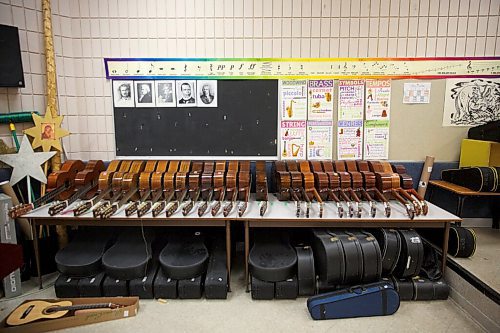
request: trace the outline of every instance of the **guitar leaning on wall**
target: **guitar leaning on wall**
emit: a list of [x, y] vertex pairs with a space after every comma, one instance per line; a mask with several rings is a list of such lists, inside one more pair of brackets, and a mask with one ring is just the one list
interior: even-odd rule
[[112, 303], [102, 303], [78, 305], [73, 305], [71, 301], [62, 301], [53, 303], [39, 300], [24, 303], [15, 309], [9, 316], [6, 321], [7, 325], [12, 326], [17, 326], [44, 319], [55, 319], [63, 317], [71, 311], [99, 309], [115, 309], [122, 306]]

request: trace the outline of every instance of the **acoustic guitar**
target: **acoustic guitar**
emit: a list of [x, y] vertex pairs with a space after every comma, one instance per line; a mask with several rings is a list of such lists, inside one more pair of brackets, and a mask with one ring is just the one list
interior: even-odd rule
[[9, 316], [6, 321], [7, 325], [12, 326], [18, 326], [40, 320], [54, 319], [63, 317], [72, 311], [98, 309], [114, 309], [122, 307], [122, 306], [112, 303], [99, 303], [91, 304], [75, 305], [70, 301], [49, 302], [38, 300], [36, 301], [30, 301], [22, 304], [15, 309]]
[[267, 211], [268, 203], [268, 189], [266, 169], [266, 161], [256, 161], [256, 198], [259, 203], [259, 208], [260, 216], [264, 216], [265, 212]]
[[315, 178], [313, 174], [310, 169], [310, 165], [308, 161], [300, 161], [299, 165], [302, 176], [303, 184], [303, 197], [306, 202], [306, 217], [309, 217], [309, 213], [311, 204], [311, 200], [316, 199], [318, 203], [319, 207], [319, 217], [322, 218], [323, 216], [323, 209], [324, 211], [323, 201], [315, 187]]
[[290, 190], [291, 186], [291, 178], [290, 174], [287, 170], [286, 165], [284, 161], [274, 161], [274, 181], [277, 191], [276, 195], [280, 201], [286, 201], [290, 200], [291, 196]]
[[[337, 208], [338, 215], [341, 219], [344, 214], [344, 210], [339, 198], [336, 193], [340, 192], [340, 176], [334, 171], [332, 161], [313, 161], [311, 165], [312, 165], [314, 171], [318, 170], [318, 184], [317, 186], [320, 190], [325, 187], [327, 193], [326, 200], [331, 200], [335, 201]], [[326, 180], [324, 177], [326, 174]]]
[[226, 176], [226, 200], [229, 200], [223, 208], [223, 214], [225, 218], [229, 215], [233, 208], [238, 195], [237, 180], [237, 176], [239, 169], [239, 161], [229, 161]]
[[215, 163], [212, 161], [205, 161], [203, 168], [203, 172], [201, 176], [201, 197], [203, 201], [198, 208], [198, 216], [202, 217], [208, 208], [209, 203], [212, 199], [213, 193], [213, 182]]
[[63, 201], [57, 201], [52, 203], [48, 211], [49, 215], [53, 216], [63, 211], [67, 207], [77, 200], [83, 198], [88, 198], [89, 192], [94, 195], [97, 188], [97, 183], [100, 172], [105, 170], [104, 163], [100, 160], [92, 160], [87, 163], [84, 169], [76, 174], [74, 182], [75, 191], [72, 196]]
[[187, 216], [194, 206], [198, 200], [200, 196], [201, 190], [201, 176], [203, 172], [203, 168], [204, 164], [200, 161], [194, 161], [191, 166], [191, 170], [188, 175], [188, 195], [187, 193], [189, 199], [187, 203], [182, 207], [182, 215]]
[[151, 188], [151, 179], [152, 175], [156, 168], [157, 161], [153, 160], [148, 160], [143, 170], [139, 175], [138, 184], [139, 199], [134, 201], [130, 202], [125, 209], [125, 215], [128, 217], [136, 212], [140, 204], [144, 203], [149, 197], [152, 191]]
[[226, 161], [217, 161], [215, 167], [215, 171], [213, 177], [214, 190], [213, 194], [213, 198], [214, 202], [211, 207], [211, 212], [212, 216], [216, 216], [216, 215], [220, 209], [222, 204], [222, 200], [224, 200], [225, 196], [225, 183], [226, 165]]
[[[161, 175], [163, 199], [155, 203], [152, 207], [152, 216], [155, 217], [159, 216], [170, 202], [174, 199], [175, 193], [175, 177], [180, 165], [180, 161], [176, 160], [173, 160], [169, 162], [167, 171]], [[159, 185], [155, 183], [155, 189], [160, 189]], [[156, 176], [156, 180], [159, 181], [159, 176]]]
[[[151, 200], [140, 203], [137, 208], [137, 217], [141, 217], [148, 213], [153, 206], [159, 201], [163, 194], [163, 190], [162, 186], [163, 182], [163, 176], [167, 169], [169, 163], [165, 160], [160, 160], [156, 165], [155, 171], [151, 174], [150, 179]], [[141, 179], [138, 181], [141, 182]]]
[[[376, 215], [376, 209], [375, 204], [370, 194], [366, 190], [363, 186], [364, 186], [364, 178], [362, 173], [358, 171], [357, 163], [353, 160], [345, 160], [345, 164], [347, 172], [351, 175], [352, 182], [352, 186], [353, 190], [366, 200], [369, 204], [370, 210], [370, 215], [374, 218]], [[372, 179], [375, 180], [375, 178]]]
[[359, 171], [362, 175], [363, 179], [363, 184], [364, 188], [367, 193], [372, 193], [374, 197], [383, 203], [384, 207], [385, 216], [390, 218], [391, 212], [390, 203], [384, 195], [376, 186], [376, 176], [374, 172], [370, 171], [369, 165], [367, 161], [359, 160], [356, 163]]
[[101, 206], [101, 200], [108, 196], [111, 191], [110, 183], [113, 175], [119, 169], [121, 165], [121, 161], [117, 160], [111, 161], [106, 170], [99, 173], [98, 180], [97, 195], [90, 199], [80, 203], [77, 207], [73, 209], [74, 216], [79, 216], [83, 214], [89, 210], [99, 202]]
[[360, 218], [362, 213], [361, 208], [359, 205], [360, 200], [355, 193], [352, 188], [352, 181], [351, 176], [346, 170], [345, 163], [342, 161], [334, 161], [333, 165], [340, 178], [340, 189], [338, 192], [341, 197], [347, 202], [349, 212], [349, 216], [353, 217], [355, 213], [357, 217]]
[[84, 170], [85, 164], [79, 160], [69, 160], [64, 162], [59, 171], [52, 172], [47, 179], [47, 193], [31, 203], [17, 205], [11, 208], [8, 213], [10, 217], [14, 219], [19, 217], [57, 198], [61, 200], [65, 200], [74, 193], [74, 180], [77, 172]]
[[240, 163], [238, 175], [238, 199], [241, 201], [238, 205], [238, 217], [242, 217], [246, 210], [247, 209], [250, 192], [251, 177], [250, 168], [250, 161], [241, 161]]
[[407, 173], [406, 168], [402, 165], [392, 165], [393, 171], [399, 174], [402, 186], [402, 189], [412, 196], [415, 197], [420, 206], [423, 215], [427, 215], [428, 211], [428, 206], [424, 198], [414, 189], [413, 184], [413, 180], [411, 176]]
[[[301, 204], [301, 198], [303, 194], [303, 184], [302, 175], [300, 171], [298, 170], [298, 166], [296, 161], [287, 161], [286, 165], [291, 179], [291, 185], [289, 189], [291, 198], [296, 204], [296, 217], [300, 217], [302, 211]], [[309, 212], [310, 204], [306, 206], [307, 216]]]

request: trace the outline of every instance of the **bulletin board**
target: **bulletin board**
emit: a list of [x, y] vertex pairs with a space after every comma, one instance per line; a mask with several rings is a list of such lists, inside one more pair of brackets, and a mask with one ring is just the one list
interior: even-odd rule
[[116, 157], [154, 158], [171, 157], [210, 158], [243, 158], [247, 157], [269, 159], [277, 158], [278, 98], [278, 80], [223, 80], [218, 82], [218, 106], [214, 108], [186, 107], [181, 108], [175, 107], [136, 107], [130, 108], [114, 107]]

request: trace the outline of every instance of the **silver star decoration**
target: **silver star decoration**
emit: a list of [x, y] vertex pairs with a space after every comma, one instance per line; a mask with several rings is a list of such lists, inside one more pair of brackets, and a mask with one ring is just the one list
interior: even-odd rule
[[1, 161], [13, 167], [13, 170], [10, 181], [12, 186], [27, 176], [31, 177], [43, 183], [47, 183], [47, 179], [41, 167], [41, 165], [57, 153], [55, 152], [39, 152], [35, 153], [26, 135], [24, 136], [18, 153], [0, 155], [0, 161]]

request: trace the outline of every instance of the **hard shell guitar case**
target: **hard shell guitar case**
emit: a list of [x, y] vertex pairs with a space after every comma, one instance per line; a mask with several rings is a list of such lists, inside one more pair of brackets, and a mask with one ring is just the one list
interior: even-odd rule
[[398, 294], [391, 284], [386, 282], [378, 282], [371, 284], [363, 285], [310, 297], [307, 301], [307, 306], [312, 318], [316, 320], [333, 319], [361, 317], [390, 315], [394, 313], [398, 310], [400, 303]]

